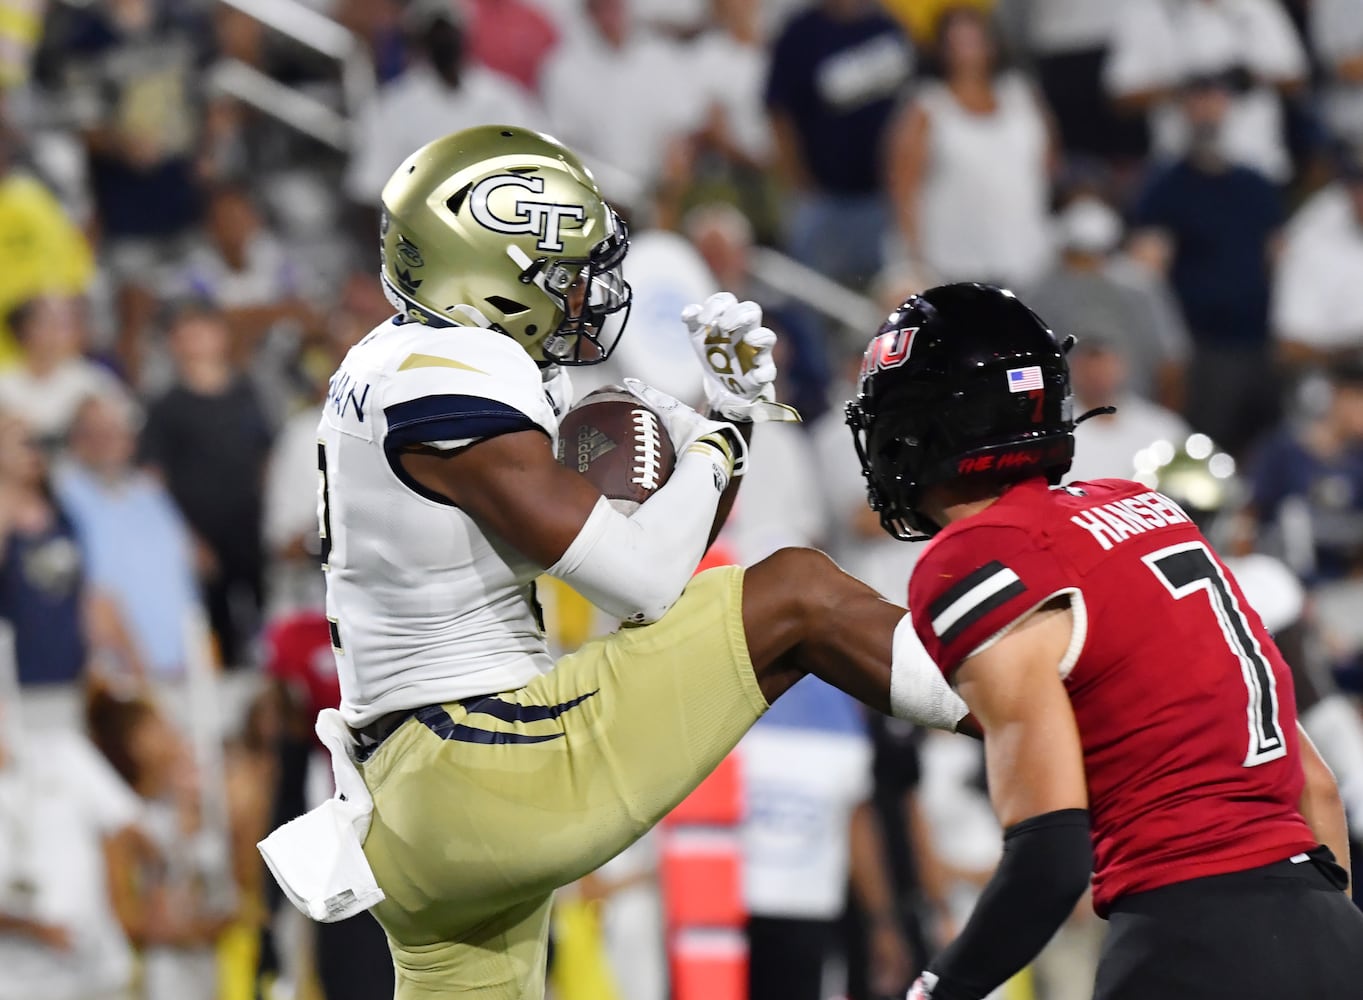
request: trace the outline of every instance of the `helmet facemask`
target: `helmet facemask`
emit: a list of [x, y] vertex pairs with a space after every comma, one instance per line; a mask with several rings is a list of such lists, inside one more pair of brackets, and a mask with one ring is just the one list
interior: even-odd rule
[[542, 258], [529, 264], [521, 277], [522, 281], [534, 284], [554, 301], [562, 317], [558, 327], [543, 339], [542, 351], [547, 361], [568, 366], [594, 365], [606, 360], [613, 351], [626, 327], [632, 301], [632, 289], [623, 276], [623, 263], [628, 247], [628, 235], [623, 221], [616, 218], [613, 233], [595, 247], [587, 260], [556, 259], [550, 262]]
[[909, 436], [885, 435], [887, 421], [882, 419], [878, 425], [873, 413], [867, 411], [860, 399], [846, 404], [846, 421], [852, 432], [854, 446], [866, 480], [868, 505], [878, 514], [882, 528], [893, 537], [902, 541], [926, 541], [941, 528], [916, 509], [921, 490], [916, 480], [919, 446], [917, 440]]

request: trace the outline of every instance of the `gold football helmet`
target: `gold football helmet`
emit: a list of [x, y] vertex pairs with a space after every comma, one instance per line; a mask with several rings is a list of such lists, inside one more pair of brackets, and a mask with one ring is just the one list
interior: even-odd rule
[[627, 229], [605, 200], [591, 174], [575, 155], [549, 136], [519, 127], [490, 125], [468, 129], [431, 142], [406, 158], [382, 191], [381, 264], [383, 285], [392, 304], [410, 320], [438, 325], [472, 325], [478, 321], [465, 307], [472, 307], [500, 331], [516, 340], [538, 364], [588, 365], [605, 360], [617, 344], [628, 317], [632, 294], [620, 271], [628, 246]]

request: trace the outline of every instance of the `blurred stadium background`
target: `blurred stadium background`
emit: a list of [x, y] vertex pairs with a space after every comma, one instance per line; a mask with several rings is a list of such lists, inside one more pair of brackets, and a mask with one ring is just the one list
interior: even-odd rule
[[[390, 312], [376, 278], [377, 197], [388, 174], [415, 147], [446, 132], [493, 120], [542, 128], [582, 152], [633, 228], [626, 274], [637, 296], [629, 334], [609, 365], [575, 374], [579, 393], [631, 373], [690, 399], [699, 389], [678, 311], [721, 287], [760, 301], [782, 337], [783, 393], [806, 413], [804, 426], [764, 425], [735, 517], [710, 558], [748, 563], [788, 544], [815, 544], [901, 602], [915, 550], [888, 540], [868, 511], [840, 413], [865, 339], [904, 295], [946, 279], [1010, 285], [1080, 346], [1072, 358], [1079, 408], [1117, 402], [1120, 412], [1081, 427], [1074, 478], [1181, 475], [1181, 497], [1204, 509], [1226, 554], [1271, 557], [1291, 570], [1265, 598], [1303, 667], [1356, 723], [1363, 626], [1363, 0], [502, 0], [0, 0], [0, 1000], [224, 1000], [385, 997], [392, 986], [382, 934], [369, 918], [316, 927], [281, 905], [252, 845], [272, 826], [331, 792], [310, 719], [337, 697], [316, 558], [314, 426], [330, 373], [347, 348]], [[557, 1000], [894, 998], [963, 921], [1000, 848], [975, 747], [869, 718], [831, 689], [806, 681], [758, 726], [722, 771], [660, 831], [561, 896], [550, 982]], [[1011, 1000], [1087, 998], [1102, 925], [1083, 907], [1035, 966], [1000, 992]], [[571, 592], [547, 589], [552, 642], [565, 651], [607, 624]], [[1347, 804], [1363, 823], [1363, 789], [1343, 765]]]

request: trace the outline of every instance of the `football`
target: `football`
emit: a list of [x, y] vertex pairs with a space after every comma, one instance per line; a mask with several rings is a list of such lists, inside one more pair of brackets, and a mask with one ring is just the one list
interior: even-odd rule
[[667, 481], [675, 464], [674, 447], [656, 414], [646, 405], [621, 387], [608, 386], [588, 394], [568, 411], [559, 424], [558, 462], [585, 476], [621, 513], [630, 514]]

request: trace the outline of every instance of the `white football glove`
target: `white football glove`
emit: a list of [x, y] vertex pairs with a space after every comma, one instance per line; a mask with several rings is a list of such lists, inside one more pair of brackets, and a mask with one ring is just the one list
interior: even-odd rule
[[744, 421], [800, 421], [800, 416], [794, 408], [775, 402], [774, 384], [777, 372], [772, 352], [777, 339], [774, 332], [763, 326], [761, 308], [753, 301], [739, 301], [730, 292], [712, 294], [705, 303], [686, 306], [681, 315], [706, 376], [705, 391], [709, 409], [729, 420]]
[[622, 383], [628, 391], [655, 412], [671, 439], [678, 458], [685, 452], [694, 448], [702, 449], [714, 456], [718, 473], [722, 475], [726, 485], [731, 477], [744, 475], [747, 459], [747, 444], [732, 424], [707, 418], [675, 398], [636, 379], [626, 378]]

